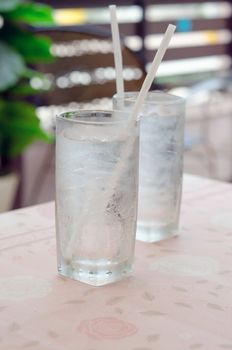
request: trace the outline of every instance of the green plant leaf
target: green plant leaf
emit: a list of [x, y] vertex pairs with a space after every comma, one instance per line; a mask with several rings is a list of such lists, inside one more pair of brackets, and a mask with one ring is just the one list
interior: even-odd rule
[[26, 78], [30, 78], [29, 79], [34, 77], [38, 77], [43, 78], [44, 74], [40, 72], [30, 68], [26, 67], [25, 71], [23, 72], [22, 77]]
[[42, 62], [50, 62], [54, 60], [54, 56], [51, 54], [50, 49], [52, 43], [51, 39], [45, 36], [37, 35], [31, 32], [28, 32], [15, 26], [4, 26], [2, 30], [2, 36], [6, 42], [16, 49], [24, 58], [27, 63], [32, 64]]
[[18, 155], [23, 152], [26, 147], [36, 140], [41, 140], [46, 142], [50, 142], [54, 139], [44, 131], [40, 126], [40, 122], [36, 114], [34, 106], [26, 102], [19, 101], [15, 101], [5, 102], [2, 101], [2, 106], [0, 109], [0, 139], [6, 138], [9, 146], [8, 149], [4, 149], [0, 150], [0, 154], [3, 154], [10, 157]]
[[0, 12], [5, 12], [14, 10], [19, 4], [22, 0], [0, 0]]
[[41, 4], [34, 2], [23, 2], [17, 7], [12, 11], [6, 14], [6, 18], [7, 18], [13, 21], [19, 21], [27, 24], [34, 25], [47, 25], [56, 23], [54, 21], [53, 12], [52, 8], [46, 5]]
[[5, 90], [16, 83], [25, 71], [25, 66], [22, 57], [15, 51], [10, 47], [4, 43], [5, 42], [0, 41], [0, 91], [4, 91]]

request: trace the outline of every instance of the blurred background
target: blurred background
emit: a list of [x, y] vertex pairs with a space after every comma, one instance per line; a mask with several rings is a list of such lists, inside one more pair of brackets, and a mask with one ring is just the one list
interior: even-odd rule
[[[54, 116], [59, 112], [81, 108], [111, 108], [111, 98], [116, 89], [108, 6], [111, 2], [102, 0], [94, 1], [44, 1], [2, 0], [0, 6], [0, 70], [4, 80], [0, 87], [0, 175], [1, 211], [5, 210], [54, 200]], [[165, 90], [186, 98], [187, 105], [184, 159], [184, 168], [185, 172], [228, 182], [232, 182], [232, 39], [232, 1], [154, 1], [115, 1], [123, 47], [124, 77], [126, 84], [126, 90], [139, 90], [146, 72], [168, 24], [173, 22], [178, 28], [159, 70], [153, 88]], [[12, 185], [5, 181], [10, 174]]]

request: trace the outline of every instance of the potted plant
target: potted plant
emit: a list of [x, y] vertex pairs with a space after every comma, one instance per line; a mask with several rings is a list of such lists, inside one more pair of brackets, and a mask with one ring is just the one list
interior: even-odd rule
[[[36, 140], [41, 140], [47, 142], [51, 142], [51, 136], [46, 133], [40, 126], [40, 122], [36, 114], [36, 108], [29, 97], [39, 92], [30, 85], [30, 79], [40, 74], [31, 68], [37, 64], [53, 60], [53, 56], [50, 52], [51, 41], [46, 37], [37, 35], [31, 28], [33, 26], [49, 25], [53, 23], [52, 9], [48, 6], [37, 3], [33, 1], [15, 0], [1, 0], [0, 3], [0, 191], [1, 195], [0, 208], [0, 212], [11, 208], [8, 206], [12, 203], [14, 192], [17, 186], [18, 178], [14, 171], [15, 160], [19, 157], [30, 144]], [[9, 189], [9, 196], [4, 192]]]

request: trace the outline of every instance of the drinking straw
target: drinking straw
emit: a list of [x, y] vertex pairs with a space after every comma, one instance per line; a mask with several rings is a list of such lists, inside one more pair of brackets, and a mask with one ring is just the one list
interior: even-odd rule
[[110, 5], [109, 7], [110, 11], [111, 23], [111, 27], [113, 46], [114, 60], [115, 64], [116, 82], [117, 97], [122, 98], [124, 97], [124, 87], [123, 74], [122, 55], [120, 41], [119, 29], [117, 20], [116, 9], [116, 5]]
[[[155, 77], [157, 71], [165, 53], [176, 28], [174, 25], [169, 24], [157, 52], [151, 65], [148, 73], [144, 81], [134, 106], [125, 130], [125, 135], [130, 136], [130, 131], [137, 119], [139, 113], [142, 107], [143, 102], [144, 102], [149, 89]], [[114, 193], [115, 188], [119, 180], [124, 167], [126, 162], [130, 156], [133, 150], [133, 140], [126, 144], [126, 148], [122, 150], [120, 161], [116, 165], [114, 170], [105, 187], [108, 188], [99, 202], [99, 213], [103, 213], [107, 206]], [[73, 233], [67, 245], [65, 254], [67, 259], [71, 259], [73, 254], [77, 248], [77, 237], [75, 237], [75, 233]], [[86, 215], [88, 216], [88, 213], [84, 213], [81, 220], [80, 221], [82, 225], [85, 225]], [[87, 210], [82, 210], [84, 212]], [[87, 204], [86, 204], [85, 209], [87, 206]]]
[[[130, 136], [130, 131], [136, 121], [138, 116], [146, 97], [152, 83], [154, 79], [160, 64], [167, 49], [176, 28], [176, 26], [169, 24], [157, 52], [151, 65], [148, 73], [144, 81], [141, 89], [139, 93], [134, 106], [127, 125], [125, 129], [125, 134]], [[108, 190], [105, 194], [105, 197], [102, 203], [106, 208], [108, 202], [113, 194], [114, 189], [116, 186], [123, 170], [123, 167], [130, 155], [132, 150], [133, 144], [131, 141], [122, 152], [122, 156], [120, 162], [117, 163], [107, 186]]]
[[144, 81], [141, 89], [134, 105], [130, 119], [130, 123], [129, 124], [134, 122], [136, 119], [140, 111], [145, 100], [147, 94], [152, 84], [160, 64], [164, 56], [172, 37], [176, 28], [176, 26], [169, 24], [165, 33], [162, 40], [157, 52], [149, 69], [149, 71]]

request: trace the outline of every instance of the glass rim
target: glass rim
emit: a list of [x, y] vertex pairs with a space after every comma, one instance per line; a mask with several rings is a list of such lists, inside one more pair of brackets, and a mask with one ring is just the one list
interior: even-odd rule
[[[104, 120], [106, 121], [101, 120], [97, 121], [98, 120], [91, 121], [90, 118], [99, 117], [105, 117], [106, 118], [112, 116], [113, 112], [117, 112], [121, 115], [123, 114], [128, 116], [130, 113], [126, 111], [122, 111], [117, 109], [107, 110], [102, 110], [98, 109], [94, 110], [88, 110], [82, 109], [84, 110], [75, 110], [71, 111], [63, 112], [57, 115], [56, 116], [56, 120], [60, 120], [69, 122], [73, 123], [91, 125], [115, 125], [120, 124], [124, 122], [126, 123], [128, 119], [122, 117], [117, 120]], [[67, 116], [70, 115], [76, 115], [77, 119], [72, 118]], [[84, 118], [89, 118], [89, 120], [84, 120]]]
[[[170, 100], [153, 101], [147, 100], [147, 97], [145, 100], [143, 104], [153, 104], [160, 105], [179, 104], [185, 104], [185, 99], [179, 96], [160, 90], [152, 90], [148, 92], [147, 96], [152, 95], [161, 94], [159, 95], [169, 96], [170, 98]], [[124, 96], [125, 97], [117, 97], [117, 93], [113, 95], [113, 98], [117, 98], [118, 100], [122, 100], [132, 102], [134, 102], [135, 99], [132, 100], [132, 96], [135, 94], [138, 95], [139, 91], [125, 91]]]

